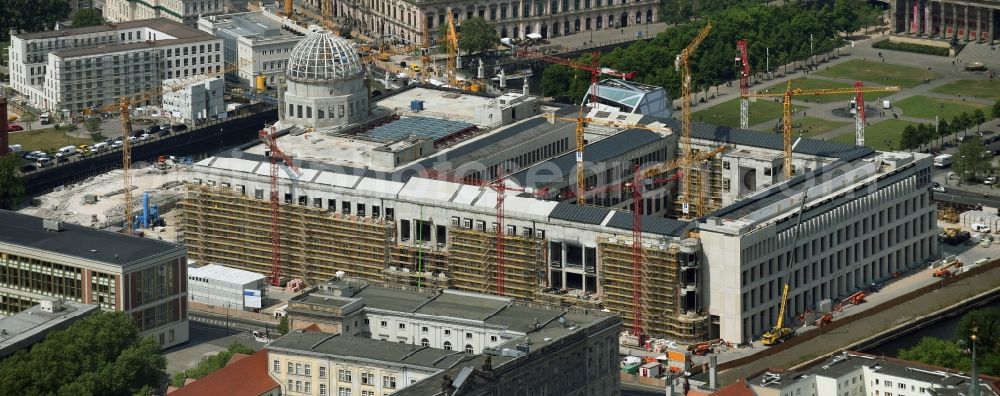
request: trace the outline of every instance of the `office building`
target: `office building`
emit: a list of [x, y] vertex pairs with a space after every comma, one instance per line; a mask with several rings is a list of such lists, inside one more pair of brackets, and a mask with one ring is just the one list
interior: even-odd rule
[[238, 65], [238, 70], [227, 74], [227, 79], [249, 86], [256, 86], [256, 76], [264, 76], [266, 87], [275, 87], [285, 70], [292, 48], [308, 33], [306, 29], [289, 20], [264, 11], [249, 12], [209, 16], [200, 18], [198, 22], [198, 28], [222, 39], [224, 48], [224, 60], [227, 65]]
[[132, 97], [138, 105], [160, 104], [158, 95], [145, 95], [158, 90], [163, 80], [217, 74], [222, 72], [222, 40], [209, 34], [166, 19], [151, 19], [62, 30], [12, 35], [9, 53], [11, 81], [12, 88], [27, 97], [32, 106], [51, 111], [82, 112], [86, 107], [95, 109], [113, 105], [119, 97]]
[[198, 17], [224, 13], [227, 0], [146, 0], [142, 1], [132, 0], [104, 0], [103, 15], [110, 22], [129, 22], [138, 20], [158, 18], [166, 19], [192, 27], [196, 27]]
[[85, 304], [47, 297], [41, 299], [39, 304], [18, 313], [0, 319], [0, 358], [4, 358], [30, 346], [42, 340], [52, 331], [64, 330], [77, 321], [93, 313], [99, 312], [99, 307], [95, 305]]
[[124, 312], [132, 318], [143, 335], [154, 337], [164, 349], [188, 341], [186, 252], [183, 246], [160, 241], [97, 230], [81, 226], [0, 210], [0, 279], [0, 315], [12, 315], [25, 310], [48, 298], [55, 298], [71, 302], [96, 305], [103, 309]]

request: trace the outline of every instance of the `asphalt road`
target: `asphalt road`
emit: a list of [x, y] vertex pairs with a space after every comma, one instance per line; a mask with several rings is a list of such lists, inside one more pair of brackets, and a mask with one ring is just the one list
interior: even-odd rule
[[626, 384], [621, 385], [622, 396], [663, 396], [667, 395], [666, 390], [655, 390], [650, 387], [642, 387]]

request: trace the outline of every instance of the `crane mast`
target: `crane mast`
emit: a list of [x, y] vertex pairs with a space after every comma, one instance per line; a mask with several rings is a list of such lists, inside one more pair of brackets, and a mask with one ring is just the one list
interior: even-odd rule
[[121, 121], [122, 137], [122, 158], [123, 180], [123, 187], [124, 191], [123, 196], [124, 226], [130, 236], [132, 233], [133, 207], [132, 190], [130, 170], [131, 164], [131, 144], [130, 139], [132, 131], [130, 112], [131, 99], [128, 97], [122, 97], [119, 101], [119, 116]]
[[690, 57], [711, 31], [713, 24], [709, 20], [706, 25], [702, 28], [692, 42], [678, 55], [676, 67], [680, 67], [681, 75], [682, 103], [682, 150], [680, 156], [683, 160], [684, 176], [682, 203], [683, 218], [690, 218], [690, 210], [689, 206], [692, 199], [691, 174], [691, 166], [693, 162], [688, 158], [692, 155], [691, 140], [691, 82]]
[[855, 117], [856, 131], [856, 144], [859, 146], [863, 146], [865, 141], [865, 131], [866, 119], [863, 89], [863, 81], [855, 81], [856, 111]]
[[271, 285], [279, 286], [282, 274], [281, 259], [281, 245], [280, 222], [281, 213], [278, 183], [279, 160], [297, 174], [300, 173], [299, 169], [293, 162], [277, 145], [275, 128], [271, 127], [258, 132], [260, 140], [265, 143], [267, 150], [266, 154], [270, 163], [270, 186], [271, 228], [270, 232], [271, 250], [271, 272], [268, 279]]
[[739, 61], [741, 62], [740, 81], [740, 91], [741, 95], [740, 104], [740, 127], [744, 129], [749, 129], [749, 87], [750, 69], [748, 60], [747, 41], [744, 39], [739, 39], [737, 43], [740, 53]]
[[784, 282], [778, 316], [775, 327], [765, 333], [762, 337], [762, 343], [765, 345], [773, 345], [786, 339], [794, 334], [793, 330], [784, 326], [784, 321], [787, 307], [788, 295], [790, 288], [790, 278], [793, 273], [792, 270], [795, 264], [796, 257], [795, 253], [797, 244], [801, 231], [801, 222], [807, 195], [805, 191], [802, 194], [802, 200], [800, 204], [791, 247], [791, 258], [787, 264], [784, 278]]

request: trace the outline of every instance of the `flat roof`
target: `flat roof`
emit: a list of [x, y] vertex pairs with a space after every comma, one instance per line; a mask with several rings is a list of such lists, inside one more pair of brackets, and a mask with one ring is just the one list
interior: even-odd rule
[[249, 38], [253, 41], [278, 39], [287, 38], [291, 39], [304, 37], [306, 35], [293, 31], [287, 27], [279, 20], [269, 17], [265, 11], [253, 11], [249, 12], [217, 15], [200, 18], [209, 21], [216, 29], [225, 30], [236, 36]]
[[56, 52], [51, 53], [55, 56], [62, 58], [69, 58], [82, 56], [95, 55], [153, 48], [174, 45], [212, 40], [218, 39], [216, 37], [207, 34], [197, 37], [190, 37], [174, 39], [130, 43], [106, 46], [74, 49]]
[[34, 39], [45, 39], [103, 32], [107, 32], [146, 27], [177, 38], [188, 38], [198, 36], [211, 36], [206, 33], [199, 30], [174, 21], [162, 18], [155, 18], [123, 22], [107, 23], [100, 25], [59, 30], [54, 30], [16, 35], [16, 37], [27, 40]]
[[420, 100], [424, 102], [423, 106], [424, 110], [415, 112], [414, 115], [431, 114], [436, 118], [473, 122], [476, 109], [495, 99], [489, 97], [418, 87], [407, 90], [404, 94], [391, 95], [378, 101], [379, 105], [391, 109], [409, 111], [412, 100]]
[[244, 285], [265, 279], [265, 276], [257, 273], [215, 264], [210, 264], [200, 267], [188, 267], [188, 275], [206, 278], [219, 281]]
[[115, 266], [126, 267], [131, 264], [155, 256], [163, 255], [178, 256], [185, 254], [186, 248], [180, 245], [152, 239], [127, 235], [94, 229], [64, 222], [63, 231], [55, 232], [42, 229], [43, 218], [0, 210], [0, 244], [9, 244], [31, 249], [96, 261]]
[[40, 305], [33, 306], [21, 312], [5, 318], [0, 318], [0, 327], [6, 332], [0, 336], [0, 357], [7, 356], [34, 343], [43, 339], [49, 331], [60, 329], [91, 313], [99, 311], [99, 307], [95, 305], [84, 304], [62, 300], [60, 302], [62, 310], [52, 313], [42, 310]]
[[313, 353], [336, 357], [371, 359], [389, 363], [403, 364], [432, 369], [445, 369], [470, 356], [460, 351], [453, 351], [355, 336], [317, 332], [311, 332], [293, 331], [267, 345], [268, 349], [279, 351], [283, 350]]
[[[296, 135], [289, 134], [277, 138], [278, 146], [287, 154], [293, 158], [298, 166], [306, 167], [298, 162], [301, 160], [319, 162], [317, 169], [324, 169], [323, 165], [334, 165], [362, 169], [367, 168], [387, 172], [395, 168], [378, 166], [372, 161], [371, 152], [384, 144], [368, 140], [328, 135], [321, 131], [315, 131]], [[260, 143], [243, 151], [251, 154], [264, 155], [265, 145]]]

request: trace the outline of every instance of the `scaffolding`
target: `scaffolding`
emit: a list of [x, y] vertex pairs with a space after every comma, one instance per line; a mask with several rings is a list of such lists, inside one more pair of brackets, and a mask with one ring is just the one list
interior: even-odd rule
[[[496, 233], [455, 227], [450, 227], [449, 232], [450, 251], [449, 258], [449, 265], [453, 279], [452, 285], [457, 289], [483, 293], [496, 294]], [[506, 235], [504, 239], [505, 263], [504, 281], [505, 295], [518, 300], [533, 300], [545, 281], [545, 239], [527, 236]]]
[[[285, 220], [281, 225], [282, 262], [287, 275], [300, 277], [306, 281], [332, 279], [339, 270], [352, 276], [381, 281], [390, 258], [385, 253], [394, 251], [395, 230], [394, 223], [371, 218], [352, 216], [309, 206], [286, 204], [281, 206]], [[191, 259], [209, 263], [215, 263], [265, 274], [270, 273], [270, 201], [252, 198], [231, 189], [203, 185], [189, 184], [181, 207], [179, 237], [189, 246], [188, 254]]]
[[[680, 304], [680, 295], [682, 286], [679, 279], [680, 267], [680, 251], [677, 245], [664, 243], [651, 244], [647, 242], [643, 244], [642, 253], [643, 257], [641, 293], [641, 305], [643, 333], [656, 337], [664, 337], [683, 342], [698, 342], [708, 338], [707, 316], [687, 314], [682, 311]], [[632, 292], [632, 241], [630, 237], [615, 236], [599, 238], [598, 251], [603, 267], [603, 286], [604, 307], [620, 315], [624, 322], [631, 322], [633, 309]]]

